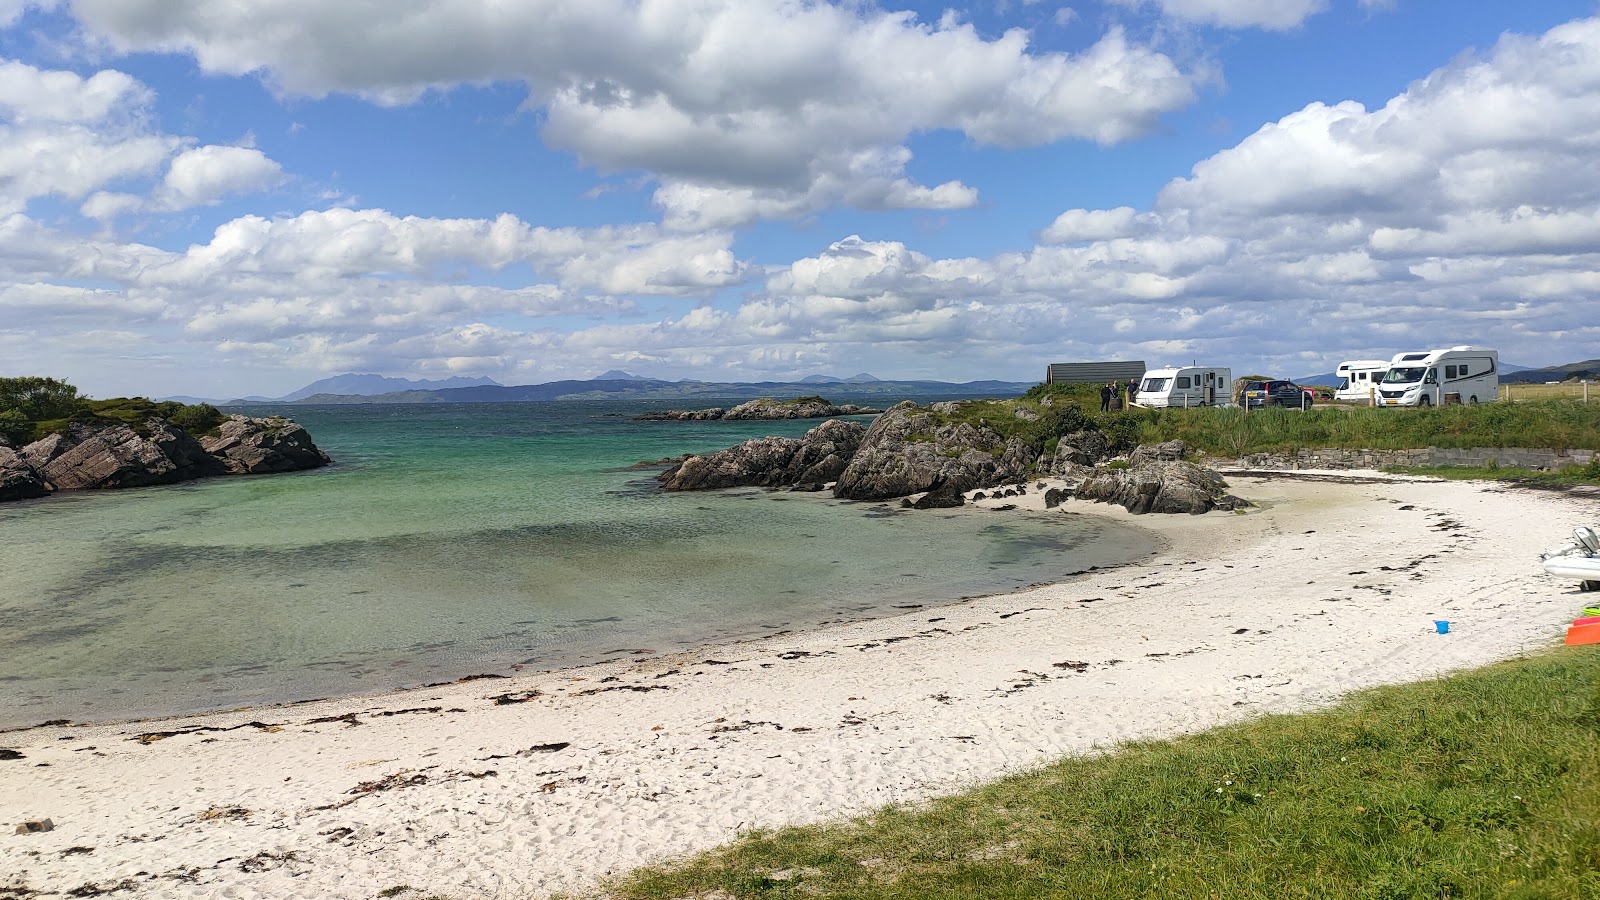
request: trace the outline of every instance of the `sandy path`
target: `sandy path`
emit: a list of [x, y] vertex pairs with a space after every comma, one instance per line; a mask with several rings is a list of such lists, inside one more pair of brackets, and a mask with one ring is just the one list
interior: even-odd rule
[[[1352, 689], [1430, 676], [1554, 644], [1586, 595], [1541, 573], [1536, 554], [1600, 515], [1595, 499], [1438, 482], [1333, 483], [1232, 477], [1234, 492], [1266, 507], [1246, 515], [1139, 518], [1169, 545], [1150, 561], [1020, 593], [673, 656], [387, 695], [129, 725], [50, 727], [0, 734], [0, 745], [24, 756], [0, 762], [0, 888], [55, 896], [90, 885], [128, 897], [372, 897], [399, 884], [452, 898], [522, 898], [587, 887], [605, 873], [724, 842], [746, 827], [812, 821], [941, 792], [1058, 756], [1133, 738], [1178, 734], [1257, 713], [1325, 703]], [[50, 816], [52, 832], [13, 837], [16, 823]], [[1069, 502], [1067, 514], [1125, 517], [1120, 510]], [[1448, 636], [1433, 631], [1438, 618], [1452, 622]], [[179, 731], [145, 743], [137, 735]]]

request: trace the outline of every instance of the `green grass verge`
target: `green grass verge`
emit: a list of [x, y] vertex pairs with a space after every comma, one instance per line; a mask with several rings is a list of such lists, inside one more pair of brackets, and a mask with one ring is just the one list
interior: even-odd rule
[[1488, 403], [1475, 406], [1460, 405], [1425, 409], [1382, 409], [1355, 407], [1318, 407], [1305, 414], [1295, 410], [1189, 409], [1151, 410], [1143, 421], [1140, 436], [1142, 442], [1181, 439], [1191, 446], [1214, 454], [1235, 456], [1259, 452], [1278, 452], [1320, 448], [1377, 449], [1508, 447], [1568, 449], [1600, 449], [1600, 404], [1557, 399], [1516, 403]]
[[1170, 741], [1134, 743], [1104, 756], [1077, 757], [915, 808], [892, 808], [853, 822], [752, 833], [735, 844], [674, 865], [644, 869], [606, 887], [617, 898], [1272, 898], [1600, 898], [1600, 648], [1564, 648], [1443, 679], [1362, 692], [1333, 708], [1308, 714], [1271, 716]]

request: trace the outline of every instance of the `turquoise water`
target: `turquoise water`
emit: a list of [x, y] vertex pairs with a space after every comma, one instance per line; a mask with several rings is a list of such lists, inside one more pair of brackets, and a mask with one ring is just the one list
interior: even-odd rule
[[631, 422], [644, 406], [596, 402], [289, 408], [337, 464], [304, 474], [213, 479], [170, 487], [62, 496], [0, 506], [0, 728], [54, 719], [113, 720], [379, 691], [519, 668], [555, 668], [650, 650], [658, 653], [1011, 589], [1145, 555], [1152, 547], [1139, 531], [1055, 514], [1024, 515], [964, 510], [909, 512], [892, 505], [839, 502], [827, 495], [745, 490], [688, 494], [660, 494], [640, 461], [716, 449], [765, 434], [799, 434], [817, 422]]

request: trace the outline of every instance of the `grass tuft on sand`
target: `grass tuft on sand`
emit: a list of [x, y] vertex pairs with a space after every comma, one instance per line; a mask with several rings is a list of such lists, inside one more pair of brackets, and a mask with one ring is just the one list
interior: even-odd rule
[[913, 808], [891, 808], [852, 822], [754, 832], [729, 846], [673, 864], [639, 870], [606, 886], [606, 896], [620, 898], [1147, 898], [1600, 898], [1600, 649], [1564, 648], [1440, 679], [1361, 692], [1332, 708], [1307, 714], [1270, 716], [1169, 741], [1134, 743], [1102, 756], [1078, 757]]

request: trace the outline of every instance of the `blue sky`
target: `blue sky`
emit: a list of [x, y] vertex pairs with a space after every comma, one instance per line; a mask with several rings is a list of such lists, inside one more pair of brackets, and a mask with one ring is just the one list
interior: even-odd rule
[[668, 379], [763, 380], [866, 371], [887, 378], [1038, 380], [1047, 362], [1109, 358], [1201, 361], [1284, 377], [1331, 370], [1338, 361], [1463, 342], [1498, 347], [1506, 360], [1534, 366], [1600, 356], [1600, 29], [1595, 1], [1522, 3], [1400, 0], [1014, 0], [963, 7], [714, 0], [472, 0], [218, 3], [193, 0], [0, 1], [0, 373], [61, 376], [91, 394], [279, 395], [325, 375], [354, 371], [423, 378], [486, 374], [506, 384], [589, 377], [612, 368]]

